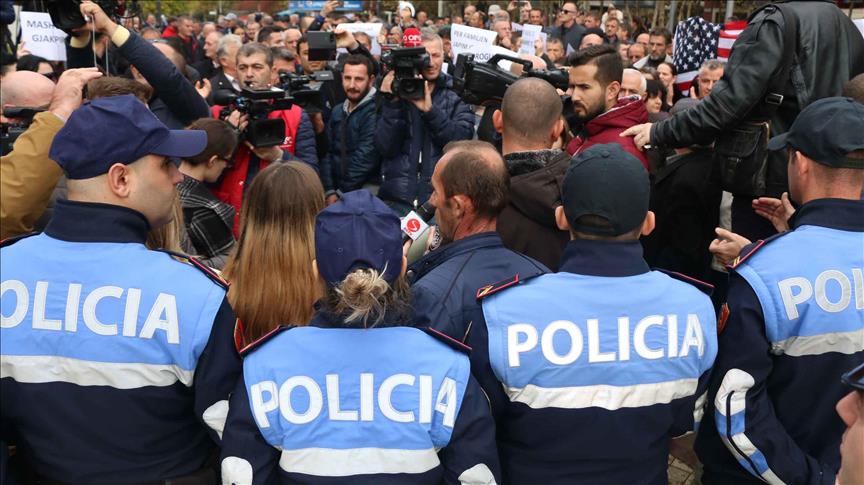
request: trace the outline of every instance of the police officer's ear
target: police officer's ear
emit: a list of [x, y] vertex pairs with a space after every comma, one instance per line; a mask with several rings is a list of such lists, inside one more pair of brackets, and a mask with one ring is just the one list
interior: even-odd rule
[[133, 169], [130, 165], [126, 165], [121, 163], [114, 163], [107, 171], [106, 176], [109, 188], [114, 195], [120, 198], [128, 198], [131, 192], [131, 181]]
[[655, 216], [654, 212], [649, 210], [647, 213], [642, 225], [641, 234], [643, 236], [647, 236], [653, 231], [656, 226]]
[[497, 133], [502, 134], [504, 129], [503, 122], [503, 114], [500, 109], [496, 109], [493, 114], [492, 119], [493, 125]]
[[558, 229], [569, 232], [571, 228], [569, 222], [566, 217], [563, 206], [561, 204], [555, 208], [555, 218]]

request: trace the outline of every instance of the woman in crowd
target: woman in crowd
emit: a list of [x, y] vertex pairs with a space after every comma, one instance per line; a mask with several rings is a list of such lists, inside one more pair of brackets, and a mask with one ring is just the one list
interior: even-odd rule
[[28, 54], [19, 58], [16, 64], [16, 71], [31, 71], [43, 75], [56, 82], [58, 78], [53, 67], [49, 61], [41, 57], [30, 54]]
[[281, 324], [305, 325], [312, 316], [314, 303], [321, 295], [321, 288], [309, 264], [314, 258], [314, 230], [315, 216], [325, 205], [324, 191], [318, 176], [312, 168], [302, 162], [289, 162], [270, 165], [256, 176], [249, 187], [242, 207], [239, 239], [231, 256], [225, 266], [224, 276], [231, 284], [227, 297], [239, 320], [243, 345], [253, 342]]
[[341, 199], [320, 212], [315, 223], [316, 260], [305, 262], [327, 285], [321, 310], [307, 327], [283, 327], [244, 352], [244, 372], [232, 396], [223, 435], [221, 468], [223, 483], [251, 484], [324, 482], [333, 484], [374, 483], [501, 483], [493, 424], [487, 399], [472, 376], [467, 355], [445, 343], [446, 339], [411, 325], [399, 218], [383, 203], [364, 189], [346, 193]]
[[666, 107], [663, 111], [668, 111], [682, 96], [675, 88], [675, 83], [677, 79], [677, 71], [675, 67], [672, 63], [664, 62], [657, 66], [657, 70], [658, 76], [664, 87], [665, 96], [664, 103]]
[[660, 120], [668, 117], [668, 111], [669, 107], [665, 105], [665, 90], [661, 82], [656, 80], [651, 79], [646, 81], [646, 96], [645, 101], [646, 109], [649, 114], [649, 118], [653, 120]]
[[183, 248], [190, 254], [195, 255], [205, 264], [216, 269], [222, 269], [234, 245], [232, 230], [234, 211], [232, 206], [221, 201], [208, 189], [205, 183], [214, 183], [219, 179], [224, 169], [229, 165], [238, 141], [237, 135], [233, 127], [224, 120], [205, 118], [194, 121], [187, 129], [206, 131], [208, 140], [206, 148], [198, 155], [182, 160], [180, 170], [185, 177], [178, 186], [188, 240], [188, 247]]

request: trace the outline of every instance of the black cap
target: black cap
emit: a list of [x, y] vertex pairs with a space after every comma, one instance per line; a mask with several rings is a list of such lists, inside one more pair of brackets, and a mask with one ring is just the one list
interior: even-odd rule
[[846, 157], [851, 152], [864, 149], [864, 105], [846, 97], [832, 97], [821, 99], [807, 106], [797, 117], [788, 131], [771, 139], [768, 144], [769, 150], [780, 150], [790, 146], [821, 164], [835, 168], [853, 168], [864, 169], [864, 160]]
[[[634, 230], [643, 223], [649, 208], [650, 186], [648, 174], [641, 162], [631, 154], [624, 151], [620, 145], [612, 143], [593, 146], [579, 153], [573, 157], [564, 178], [562, 190], [562, 202], [567, 219], [573, 231], [603, 236], [617, 236]], [[576, 220], [583, 215], [593, 215], [605, 218], [612, 227], [605, 228], [575, 224]]]

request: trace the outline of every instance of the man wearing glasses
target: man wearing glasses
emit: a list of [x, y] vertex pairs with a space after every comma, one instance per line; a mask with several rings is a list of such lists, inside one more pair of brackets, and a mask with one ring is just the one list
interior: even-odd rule
[[548, 33], [554, 37], [560, 38], [564, 43], [566, 53], [568, 44], [574, 51], [578, 50], [583, 34], [584, 36], [585, 29], [577, 20], [579, 12], [574, 2], [565, 2], [558, 13], [558, 20], [560, 25], [556, 27], [552, 27]]

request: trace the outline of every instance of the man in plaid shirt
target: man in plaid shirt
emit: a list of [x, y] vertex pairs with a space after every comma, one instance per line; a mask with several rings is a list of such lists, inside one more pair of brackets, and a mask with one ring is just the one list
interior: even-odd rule
[[225, 121], [214, 119], [199, 119], [188, 128], [206, 131], [208, 136], [208, 145], [202, 153], [189, 159], [183, 159], [179, 170], [184, 174], [184, 179], [178, 186], [188, 240], [184, 241], [184, 250], [200, 259], [205, 264], [219, 270], [223, 267], [235, 243], [232, 231], [233, 220], [235, 212], [234, 208], [218, 199], [204, 183], [215, 183], [228, 165], [237, 143], [236, 131]]

